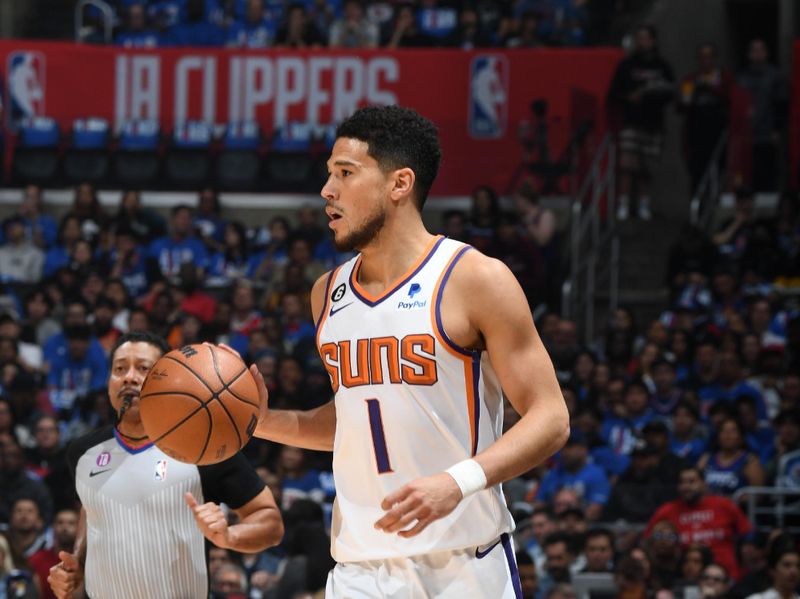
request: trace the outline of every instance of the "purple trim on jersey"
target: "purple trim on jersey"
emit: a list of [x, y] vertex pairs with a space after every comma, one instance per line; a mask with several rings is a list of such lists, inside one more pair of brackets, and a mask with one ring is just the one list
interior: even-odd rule
[[405, 277], [390, 290], [374, 302], [369, 300], [359, 293], [355, 284], [355, 277], [358, 264], [352, 270], [350, 276], [350, 286], [355, 295], [363, 302], [369, 306], [373, 307], [381, 303], [387, 299], [406, 284], [410, 280], [419, 273], [433, 256], [441, 244], [446, 238], [442, 236], [437, 241], [427, 255], [417, 267], [410, 274]]
[[480, 354], [476, 353], [472, 357], [472, 371], [474, 414], [474, 423], [475, 437], [473, 441], [472, 454], [473, 458], [477, 454], [478, 450], [480, 413], [480, 402], [479, 387], [481, 369], [480, 367], [481, 363]]
[[450, 263], [441, 281], [439, 288], [437, 297], [435, 299], [435, 316], [437, 329], [443, 340], [455, 351], [461, 354], [472, 358], [479, 357], [479, 352], [471, 351], [461, 347], [453, 342], [447, 335], [442, 324], [440, 308], [444, 290], [450, 275], [455, 265], [466, 252], [473, 248], [470, 246], [466, 246], [459, 250], [455, 257]]
[[508, 563], [513, 586], [516, 598], [521, 599], [523, 598], [520, 579], [513, 548], [508, 533], [503, 533], [501, 536], [501, 540], [506, 557]]
[[379, 402], [377, 399], [366, 399], [374, 450], [379, 474], [383, 474], [392, 471], [389, 459]]
[[315, 338], [318, 338], [320, 326], [324, 319], [326, 310], [328, 305], [328, 300], [330, 293], [334, 275], [337, 271], [337, 269], [332, 269], [329, 274], [328, 279], [326, 283], [326, 289], [323, 302], [322, 311], [319, 316], [315, 324]]
[[121, 436], [115, 426], [113, 429], [113, 433], [116, 439], [119, 444], [124, 450], [130, 454], [134, 455], [142, 452], [148, 449], [154, 445], [153, 441], [140, 447], [135, 448], [126, 443]]

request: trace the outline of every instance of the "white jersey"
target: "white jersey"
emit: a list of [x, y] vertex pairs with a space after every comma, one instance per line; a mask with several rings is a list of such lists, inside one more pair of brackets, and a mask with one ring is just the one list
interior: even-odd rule
[[332, 556], [340, 562], [388, 559], [477, 546], [494, 540], [514, 527], [499, 484], [464, 499], [450, 515], [431, 524], [421, 534], [408, 539], [374, 529], [374, 523], [385, 514], [379, 505], [387, 495], [416, 478], [437, 473], [484, 450], [502, 434], [502, 391], [487, 354], [464, 349], [451, 342], [441, 324], [440, 305], [443, 290], [455, 264], [471, 247], [437, 236], [411, 270], [379, 297], [372, 297], [357, 283], [360, 255], [339, 267], [328, 278], [325, 307], [318, 321], [317, 343], [335, 392], [336, 421], [333, 468], [337, 493], [332, 526]]

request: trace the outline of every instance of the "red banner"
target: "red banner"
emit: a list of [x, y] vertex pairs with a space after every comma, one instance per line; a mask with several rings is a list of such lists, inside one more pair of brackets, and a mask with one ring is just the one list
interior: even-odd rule
[[290, 119], [321, 124], [340, 121], [358, 107], [369, 104], [396, 103], [412, 107], [435, 122], [440, 130], [445, 157], [434, 194], [464, 194], [484, 182], [504, 191], [523, 155], [518, 132], [527, 123], [527, 131], [538, 131], [530, 105], [538, 98], [547, 101], [547, 139], [552, 160], [565, 151], [571, 133], [583, 118], [596, 121], [590, 141], [598, 141], [605, 128], [605, 93], [621, 52], [615, 49], [546, 49], [509, 51], [413, 50], [391, 51], [254, 51], [197, 49], [123, 50], [118, 48], [13, 40], [0, 42], [0, 66], [5, 82], [6, 111], [10, 119], [28, 115], [45, 115], [57, 119], [66, 132], [75, 117], [101, 116], [118, 126], [130, 118], [156, 118], [168, 132], [175, 123], [191, 118], [216, 123], [256, 119], [267, 133]]

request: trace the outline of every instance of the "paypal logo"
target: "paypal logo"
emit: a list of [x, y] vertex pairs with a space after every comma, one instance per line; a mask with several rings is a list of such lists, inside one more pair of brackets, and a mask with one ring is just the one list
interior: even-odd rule
[[427, 300], [415, 300], [411, 301], [399, 301], [396, 308], [398, 310], [417, 310], [424, 309], [427, 305]]
[[412, 298], [418, 293], [421, 291], [421, 286], [417, 283], [412, 283], [409, 289], [408, 295], [411, 299]]

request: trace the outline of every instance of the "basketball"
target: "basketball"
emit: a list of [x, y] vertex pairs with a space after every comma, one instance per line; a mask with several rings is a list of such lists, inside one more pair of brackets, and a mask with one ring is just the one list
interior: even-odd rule
[[231, 457], [247, 443], [256, 427], [259, 415], [258, 392], [254, 378], [241, 358], [219, 347], [197, 344], [171, 351], [156, 362], [144, 382], [140, 397], [140, 412], [143, 425], [148, 436], [164, 453], [182, 462], [201, 465], [217, 463]]

